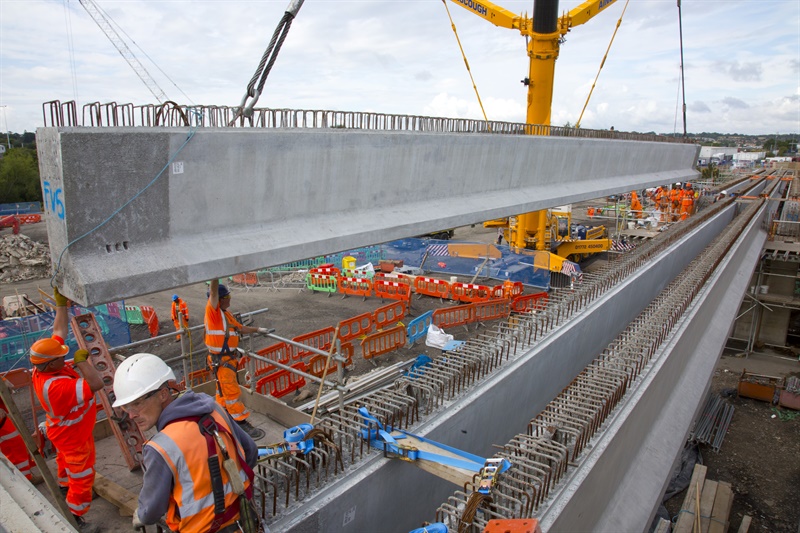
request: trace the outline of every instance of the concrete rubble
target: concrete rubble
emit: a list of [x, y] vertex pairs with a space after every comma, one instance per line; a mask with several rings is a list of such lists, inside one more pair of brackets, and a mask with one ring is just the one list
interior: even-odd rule
[[0, 282], [14, 282], [48, 277], [51, 265], [49, 247], [44, 244], [37, 242], [22, 234], [8, 234], [0, 236]]

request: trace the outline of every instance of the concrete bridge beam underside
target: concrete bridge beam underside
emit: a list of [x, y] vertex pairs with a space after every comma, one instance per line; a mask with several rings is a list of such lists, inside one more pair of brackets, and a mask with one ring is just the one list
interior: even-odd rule
[[[666, 249], [654, 260], [515, 360], [439, 413], [410, 431], [436, 441], [449, 444], [480, 456], [489, 456], [498, 451], [492, 445], [502, 445], [518, 433], [524, 433], [528, 423], [586, 367], [733, 219], [736, 206], [730, 206]], [[379, 528], [381, 524], [394, 524], [393, 530], [406, 531], [418, 527], [421, 520], [433, 521], [436, 508], [454, 492], [454, 486], [410, 465], [376, 456], [358, 467], [356, 471], [307, 500], [303, 508], [285, 515], [274, 524], [276, 530], [297, 532], [326, 531], [367, 531]], [[572, 495], [584, 489], [575, 473], [553, 501], [567, 512], [548, 511], [546, 517], [553, 522], [569, 516], [569, 527], [547, 527], [548, 531], [593, 531], [606, 508], [617, 501], [609, 498], [617, 488], [614, 482], [636, 486], [620, 474], [603, 486], [603, 474], [618, 469], [623, 473], [658, 462], [647, 456], [654, 448], [641, 449], [643, 464], [633, 462], [643, 438], [631, 440], [621, 454], [610, 454], [595, 465], [600, 475], [580, 473], [598, 484], [585, 491], [585, 500]], [[657, 503], [672, 464], [680, 450], [691, 420], [679, 417], [680, 428], [674, 429], [679, 441], [655, 448], [669, 465], [646, 474], [649, 497], [641, 511], [646, 518]], [[703, 345], [704, 365], [713, 364], [724, 343], [724, 331], [713, 346]], [[726, 331], [731, 322], [722, 322], [715, 318], [695, 325]], [[648, 429], [655, 419], [637, 422], [636, 430], [648, 436]], [[716, 291], [726, 294], [728, 278], [717, 278]], [[742, 292], [737, 285], [730, 287], [730, 298], [741, 299]], [[630, 528], [607, 527], [607, 531], [632, 531], [645, 529], [637, 526]], [[694, 414], [699, 400], [683, 407]], [[677, 357], [679, 369], [684, 356], [677, 352], [666, 359]], [[701, 376], [701, 389], [706, 387], [708, 372]], [[657, 402], [648, 411], [657, 410], [663, 405]], [[739, 300], [729, 307], [735, 312]]]
[[693, 167], [700, 147], [688, 144], [577, 138], [474, 134], [383, 132], [339, 129], [200, 129], [190, 136], [189, 128], [40, 128], [36, 134], [51, 253], [58, 270], [57, 280], [67, 296], [87, 306], [176, 287], [214, 278], [350, 249], [659, 184], [690, 180], [698, 176]]

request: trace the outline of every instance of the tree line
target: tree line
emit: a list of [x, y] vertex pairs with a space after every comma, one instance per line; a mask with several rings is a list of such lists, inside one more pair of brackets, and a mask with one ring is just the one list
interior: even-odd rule
[[26, 132], [25, 134], [14, 134], [17, 138], [15, 143], [13, 135], [10, 149], [7, 143], [2, 143], [7, 149], [0, 159], [0, 203], [5, 203], [42, 201], [42, 194], [39, 176], [38, 159], [34, 134]]

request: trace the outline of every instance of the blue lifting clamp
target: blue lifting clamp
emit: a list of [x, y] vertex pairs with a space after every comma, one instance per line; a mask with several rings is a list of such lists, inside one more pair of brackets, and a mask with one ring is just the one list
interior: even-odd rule
[[285, 430], [283, 434], [285, 442], [258, 447], [258, 459], [287, 455], [287, 454], [304, 455], [308, 454], [314, 447], [314, 439], [305, 437], [315, 428], [310, 424], [304, 423]]

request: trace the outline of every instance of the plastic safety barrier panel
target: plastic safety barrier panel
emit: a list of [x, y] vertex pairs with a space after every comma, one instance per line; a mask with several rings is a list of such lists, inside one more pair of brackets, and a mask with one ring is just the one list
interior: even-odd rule
[[426, 336], [433, 319], [433, 310], [431, 310], [409, 321], [407, 328], [407, 341], [410, 346], [414, 344], [417, 340]]
[[338, 283], [337, 276], [324, 274], [310, 273], [306, 277], [306, 284], [308, 289], [313, 291], [333, 293], [336, 292]]
[[363, 277], [338, 277], [338, 291], [345, 295], [363, 296], [365, 298], [372, 295], [372, 283], [369, 278]]
[[196, 370], [189, 373], [188, 378], [189, 379], [185, 378], [183, 384], [184, 388], [191, 388], [200, 385], [209, 381], [212, 379], [211, 372], [209, 369], [199, 369], [201, 370]]
[[310, 269], [309, 272], [311, 274], [321, 274], [331, 276], [339, 276], [341, 272], [339, 268], [336, 267], [331, 264], [324, 264], [317, 267]]
[[446, 281], [440, 279], [421, 276], [417, 276], [414, 280], [414, 288], [416, 293], [420, 295], [424, 295], [441, 298], [450, 298], [450, 284]]
[[405, 302], [399, 301], [398, 302], [394, 302], [376, 309], [373, 314], [373, 321], [376, 329], [380, 329], [387, 325], [395, 323], [400, 320], [405, 316], [406, 308]]
[[151, 337], [156, 337], [159, 333], [159, 323], [157, 315], [153, 307], [147, 306], [141, 306], [140, 309], [143, 321], [148, 327], [149, 332]]
[[[308, 373], [320, 378], [323, 374], [327, 357], [317, 354], [312, 356], [308, 364]], [[340, 355], [345, 357], [344, 367], [348, 367], [352, 365], [352, 360], [354, 353], [354, 346], [350, 343], [343, 343], [340, 348]], [[331, 358], [331, 363], [328, 368], [326, 376], [337, 371], [339, 363]]]
[[[289, 364], [293, 352], [293, 348], [285, 342], [280, 342], [257, 351], [258, 355], [285, 365]], [[258, 359], [255, 360], [255, 375], [260, 376], [272, 372], [276, 367]]]
[[487, 286], [456, 282], [451, 285], [451, 298], [458, 301], [469, 302], [477, 302], [489, 300], [493, 289]]
[[[336, 330], [332, 327], [328, 327], [322, 329], [304, 334], [293, 338], [293, 341], [307, 345], [320, 350], [327, 351], [330, 347]], [[291, 359], [298, 360], [314, 355], [314, 352], [299, 347], [295, 347]]]
[[343, 341], [347, 341], [360, 336], [369, 334], [372, 328], [373, 320], [373, 313], [364, 313], [362, 314], [339, 322], [339, 339]]
[[511, 307], [511, 301], [506, 299], [497, 299], [484, 302], [479, 302], [472, 304], [473, 308], [472, 321], [479, 322], [486, 320], [492, 320], [507, 317], [510, 315]]
[[[266, 376], [258, 380], [256, 386], [256, 391], [261, 394], [269, 394], [277, 398], [282, 397], [296, 390], [305, 386], [305, 377], [289, 372], [288, 370], [283, 369]], [[297, 370], [306, 371], [306, 363], [301, 362], [290, 365]]]
[[258, 285], [259, 281], [257, 272], [248, 272], [234, 275], [231, 278], [232, 282], [241, 285], [248, 287], [253, 287]]
[[548, 297], [547, 291], [517, 297], [512, 300], [511, 307], [513, 312], [521, 313], [544, 309], [547, 303]]
[[472, 321], [473, 312], [472, 309], [472, 304], [467, 304], [448, 308], [438, 309], [433, 312], [432, 323], [438, 327], [443, 329], [461, 325], [466, 325]]
[[126, 321], [130, 324], [139, 325], [146, 324], [140, 308], [136, 306], [126, 305], [125, 307]]
[[397, 300], [406, 301], [410, 300], [411, 288], [409, 284], [398, 282], [394, 282], [376, 279], [373, 285], [376, 297]]
[[16, 215], [18, 221], [19, 219], [20, 224], [25, 224], [36, 223], [41, 222], [41, 214], [27, 214], [25, 215]]
[[342, 276], [347, 277], [366, 278], [372, 281], [375, 275], [376, 274], [374, 270], [356, 269], [342, 269]]
[[393, 328], [371, 334], [361, 341], [361, 345], [363, 357], [368, 360], [383, 354], [404, 346], [406, 342], [406, 332], [403, 326], [398, 326]]

